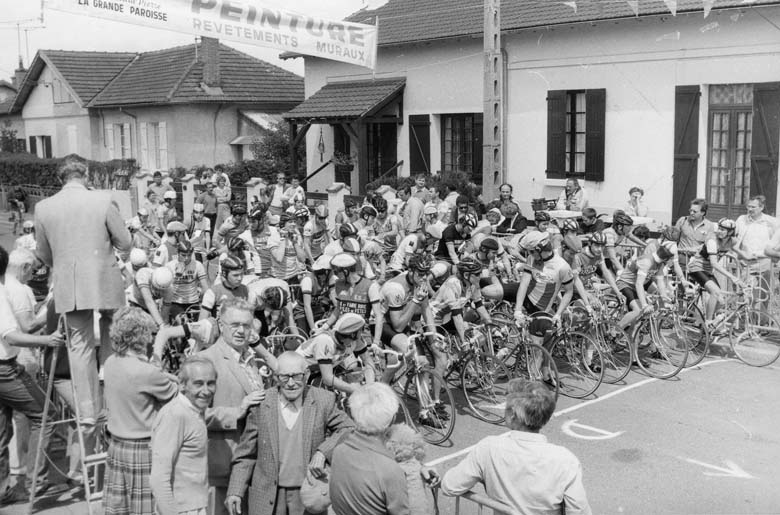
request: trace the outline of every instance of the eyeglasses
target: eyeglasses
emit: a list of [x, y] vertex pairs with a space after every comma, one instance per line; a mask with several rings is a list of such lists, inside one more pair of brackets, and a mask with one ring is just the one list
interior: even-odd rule
[[328, 217], [326, 216], [317, 216], [317, 219], [320, 220], [327, 220]]
[[250, 330], [252, 328], [252, 324], [236, 323], [232, 323], [228, 324], [224, 322], [223, 322], [232, 332], [236, 332], [240, 329], [242, 329], [246, 331]]
[[291, 378], [297, 383], [303, 382], [306, 373], [297, 373], [295, 374], [278, 374], [277, 377], [281, 383], [287, 383]]

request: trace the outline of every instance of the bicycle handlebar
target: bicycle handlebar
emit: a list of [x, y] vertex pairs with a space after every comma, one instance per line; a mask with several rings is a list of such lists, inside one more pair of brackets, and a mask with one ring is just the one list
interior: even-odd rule
[[389, 369], [397, 369], [402, 365], [403, 361], [403, 354], [394, 350], [390, 349], [384, 349], [374, 344], [370, 345], [370, 349], [374, 352], [382, 354], [392, 355], [396, 356], [397, 360], [396, 364], [392, 365], [388, 363], [386, 366]]

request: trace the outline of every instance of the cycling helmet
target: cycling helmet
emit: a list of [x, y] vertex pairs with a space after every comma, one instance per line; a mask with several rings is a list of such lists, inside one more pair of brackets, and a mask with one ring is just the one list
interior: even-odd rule
[[282, 212], [279, 216], [279, 225], [283, 227], [287, 222], [293, 220], [293, 216], [286, 212]]
[[524, 249], [528, 251], [532, 251], [537, 250], [541, 251], [550, 246], [550, 238], [548, 232], [536, 231], [530, 231], [519, 241], [519, 245]]
[[478, 273], [482, 271], [483, 266], [480, 262], [475, 259], [471, 257], [465, 257], [461, 260], [460, 260], [457, 266], [458, 270], [462, 273]]
[[260, 221], [264, 218], [265, 214], [265, 210], [263, 209], [255, 209], [250, 215], [250, 220]]
[[426, 236], [432, 238], [436, 240], [440, 240], [442, 238], [443, 232], [440, 226], [435, 224], [430, 224], [425, 229]]
[[565, 219], [562, 224], [560, 228], [561, 232], [567, 232], [571, 231], [576, 232], [579, 230], [579, 226], [574, 219]]
[[237, 256], [229, 255], [222, 260], [220, 264], [223, 275], [226, 275], [228, 271], [243, 270], [243, 263]]
[[461, 217], [459, 221], [460, 224], [466, 227], [475, 228], [477, 225], [477, 218], [472, 214], [468, 214], [468, 215]]
[[357, 235], [358, 231], [357, 227], [351, 223], [342, 224], [339, 228], [339, 234], [341, 239], [344, 239], [348, 237]]
[[296, 218], [303, 218], [308, 219], [310, 215], [308, 208], [303, 207], [298, 209], [297, 209], [294, 214], [295, 219]]
[[430, 272], [433, 265], [433, 261], [432, 257], [428, 254], [415, 254], [410, 258], [408, 267], [410, 271], [413, 271], [426, 273]]
[[353, 272], [357, 264], [357, 261], [355, 257], [349, 254], [345, 253], [341, 253], [334, 256], [333, 257], [330, 262], [330, 268], [336, 273], [341, 270], [345, 270], [348, 272]]
[[193, 206], [193, 213], [203, 213], [205, 209], [205, 208], [204, 204], [198, 203], [194, 203]]
[[323, 204], [320, 204], [316, 206], [314, 211], [316, 216], [321, 218], [328, 217], [329, 212], [327, 206]]
[[372, 199], [372, 203], [377, 212], [383, 211], [387, 211], [388, 209], [388, 205], [387, 200], [382, 197], [374, 197], [376, 198]]
[[632, 218], [624, 213], [618, 213], [613, 216], [613, 225], [619, 225], [630, 226], [634, 223]]
[[360, 213], [360, 218], [363, 219], [367, 219], [371, 217], [376, 217], [378, 213], [376, 209], [372, 206], [370, 205], [366, 205], [361, 208]]
[[429, 203], [424, 206], [423, 214], [426, 215], [438, 215], [438, 209], [435, 204]]
[[600, 245], [606, 245], [607, 241], [606, 235], [599, 231], [591, 234], [590, 237], [589, 242], [592, 246], [593, 244]]
[[166, 226], [166, 233], [175, 233], [184, 232], [188, 229], [182, 222], [178, 221], [170, 221]]
[[231, 253], [239, 253], [247, 250], [247, 241], [238, 236], [234, 236], [229, 240], [228, 245], [228, 251]]
[[288, 298], [287, 293], [281, 286], [272, 286], [263, 291], [263, 299], [265, 307], [266, 307], [272, 310], [280, 310], [287, 304]]
[[169, 191], [171, 190], [164, 192], [163, 197], [164, 200], [174, 200], [178, 197], [175, 191]]
[[339, 318], [334, 324], [333, 328], [334, 332], [345, 335], [352, 335], [356, 338], [358, 332], [362, 330], [365, 325], [365, 318], [355, 313], [346, 313]]
[[164, 266], [162, 267], [155, 268], [152, 274], [151, 283], [153, 287], [160, 290], [164, 290], [170, 287], [173, 282], [173, 274], [171, 270]]
[[344, 239], [342, 243], [342, 251], [349, 253], [359, 253], [361, 250], [361, 246], [357, 238], [350, 237]]
[[499, 251], [499, 245], [497, 240], [491, 237], [485, 237], [481, 242], [479, 246], [480, 251], [484, 252], [495, 251]]
[[231, 205], [231, 215], [246, 215], [247, 213], [247, 206], [241, 203], [235, 203]]
[[718, 222], [718, 226], [732, 234], [736, 228], [736, 223], [732, 220], [728, 218], [721, 218]]
[[535, 222], [549, 222], [551, 219], [550, 215], [545, 211], [536, 211], [534, 215], [534, 218]]
[[344, 205], [345, 209], [348, 209], [353, 207], [357, 207], [357, 204], [351, 199], [345, 199], [344, 201]]
[[431, 273], [434, 279], [439, 281], [443, 281], [450, 273], [450, 267], [446, 262], [439, 261], [434, 264], [431, 268]]
[[192, 254], [194, 250], [192, 245], [190, 241], [186, 240], [183, 240], [178, 243], [177, 248], [177, 252], [180, 254]]
[[679, 241], [681, 235], [681, 231], [678, 227], [672, 226], [668, 226], [662, 230], [662, 237], [666, 240], [670, 241], [675, 242]]
[[130, 252], [129, 256], [129, 260], [133, 267], [141, 267], [147, 264], [148, 260], [147, 254], [144, 250], [137, 248], [133, 248]]
[[143, 207], [138, 209], [137, 214], [139, 217], [148, 216], [149, 216], [149, 212], [145, 207], [144, 209]]

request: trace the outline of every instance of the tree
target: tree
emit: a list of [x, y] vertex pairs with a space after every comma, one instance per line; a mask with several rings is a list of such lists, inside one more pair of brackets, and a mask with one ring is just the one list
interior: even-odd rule
[[7, 120], [3, 123], [2, 129], [0, 127], [0, 151], [3, 152], [13, 153], [17, 151], [17, 131], [11, 128], [11, 122]]
[[[263, 131], [263, 135], [255, 139], [251, 146], [251, 150], [256, 161], [263, 162], [264, 168], [278, 172], [280, 171], [288, 174], [292, 172], [290, 145], [291, 139], [290, 129], [288, 124], [284, 122], [273, 124], [270, 129]], [[296, 149], [297, 158], [299, 165], [305, 166], [305, 145], [301, 144]]]

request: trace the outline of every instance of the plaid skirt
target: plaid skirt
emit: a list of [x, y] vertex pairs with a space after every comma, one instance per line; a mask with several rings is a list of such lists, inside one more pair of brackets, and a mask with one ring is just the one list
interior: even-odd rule
[[152, 492], [150, 484], [151, 462], [151, 450], [150, 439], [130, 440], [112, 437], [109, 444], [107, 456], [107, 467], [103, 502], [106, 515], [145, 515], [154, 513]]

